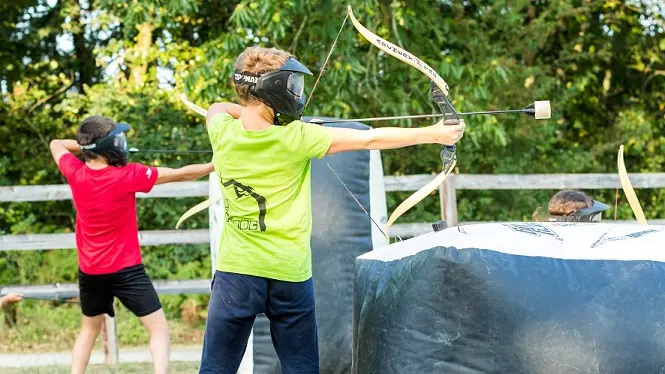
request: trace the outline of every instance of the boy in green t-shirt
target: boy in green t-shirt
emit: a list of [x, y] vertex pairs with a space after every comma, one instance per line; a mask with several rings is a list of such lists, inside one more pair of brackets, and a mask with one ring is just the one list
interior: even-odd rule
[[271, 320], [271, 336], [284, 373], [319, 373], [319, 366], [314, 291], [312, 282], [310, 238], [312, 225], [310, 167], [311, 159], [345, 151], [399, 148], [417, 144], [436, 143], [452, 145], [462, 138], [465, 127], [463, 121], [442, 122], [423, 128], [381, 128], [370, 130], [325, 127], [300, 121], [304, 104], [304, 74], [312, 75], [310, 71], [287, 52], [272, 48], [250, 47], [240, 55], [235, 64], [234, 84], [241, 104], [216, 103], [209, 108], [206, 123], [214, 154], [214, 166], [220, 180], [225, 209], [225, 220], [214, 277], [205, 334], [200, 373], [237, 373], [256, 315], [263, 313]]

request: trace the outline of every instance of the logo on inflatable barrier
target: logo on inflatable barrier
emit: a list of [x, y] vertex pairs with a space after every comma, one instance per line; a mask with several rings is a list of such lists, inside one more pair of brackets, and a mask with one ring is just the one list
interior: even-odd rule
[[662, 231], [659, 229], [647, 229], [649, 230], [644, 230], [624, 235], [617, 236], [611, 237], [607, 236], [608, 233], [604, 233], [599, 239], [592, 244], [590, 248], [595, 248], [600, 246], [606, 243], [610, 242], [634, 239], [653, 233]]
[[546, 226], [542, 224], [536, 223], [512, 223], [510, 224], [502, 224], [505, 226], [516, 232], [525, 233], [534, 236], [540, 237], [546, 235], [554, 238], [560, 241], [564, 240], [555, 232]]

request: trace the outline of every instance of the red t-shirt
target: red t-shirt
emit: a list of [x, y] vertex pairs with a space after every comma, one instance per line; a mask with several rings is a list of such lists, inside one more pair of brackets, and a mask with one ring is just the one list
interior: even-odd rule
[[58, 167], [69, 183], [77, 213], [75, 234], [80, 268], [85, 274], [106, 274], [115, 272], [127, 267], [142, 263], [138, 234], [135, 192], [147, 193], [153, 188], [158, 176], [157, 169], [136, 163], [130, 163], [122, 167], [109, 166], [99, 170], [90, 169], [72, 153], [61, 156]]

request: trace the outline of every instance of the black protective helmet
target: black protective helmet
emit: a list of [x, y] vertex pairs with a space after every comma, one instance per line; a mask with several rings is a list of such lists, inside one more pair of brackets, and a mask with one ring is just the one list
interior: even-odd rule
[[105, 135], [96, 139], [90, 144], [84, 145], [80, 145], [81, 150], [85, 151], [89, 151], [95, 154], [106, 157], [109, 161], [113, 161], [113, 166], [121, 166], [127, 163], [128, 147], [125, 132], [130, 130], [131, 126], [125, 123], [116, 123], [112, 129]]
[[609, 206], [599, 201], [593, 200], [593, 205], [590, 207], [578, 210], [571, 214], [563, 216], [564, 215], [550, 215], [549, 221], [556, 222], [600, 222], [602, 217], [602, 212], [610, 208]]
[[288, 123], [300, 119], [305, 106], [304, 83], [304, 74], [312, 75], [310, 70], [293, 57], [290, 57], [278, 70], [259, 74], [235, 71], [234, 76], [234, 83], [238, 85], [245, 85], [249, 86], [249, 93], [271, 108], [275, 113], [275, 124], [279, 125]]

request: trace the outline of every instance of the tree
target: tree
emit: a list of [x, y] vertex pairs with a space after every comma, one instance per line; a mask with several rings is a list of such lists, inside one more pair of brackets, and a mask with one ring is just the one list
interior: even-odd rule
[[[368, 29], [410, 51], [434, 67], [451, 87], [451, 95], [457, 110], [520, 108], [534, 100], [551, 99], [554, 118], [539, 123], [523, 117], [476, 117], [467, 120], [467, 133], [458, 148], [458, 173], [492, 173], [616, 172], [616, 153], [620, 144], [625, 144], [628, 171], [662, 171], [664, 163], [665, 71], [664, 5], [657, 0], [513, 1], [402, 1], [352, 0], [355, 15]], [[204, 106], [218, 100], [236, 101], [231, 82], [235, 59], [245, 47], [256, 44], [289, 50], [318, 75], [343, 22], [347, 3], [338, 1], [277, 0], [271, 1], [128, 0], [66, 1], [19, 0], [1, 3], [0, 63], [1, 70], [0, 137], [5, 140], [0, 151], [0, 183], [6, 185], [63, 183], [45, 147], [51, 138], [73, 138], [79, 121], [91, 114], [106, 115], [131, 124], [130, 142], [139, 148], [208, 149], [209, 143], [200, 117], [183, 109], [173, 92], [185, 92], [189, 98]], [[429, 82], [423, 74], [371, 46], [347, 21], [305, 115], [323, 115], [343, 118], [431, 113], [437, 110], [428, 96]], [[553, 191], [464, 191], [459, 197], [460, 220], [503, 220], [528, 218], [537, 205], [544, 205]], [[51, 202], [43, 204], [16, 203], [0, 205], [0, 233], [9, 234], [73, 231], [74, 215], [70, 202]], [[59, 261], [75, 264], [75, 253], [57, 259], [47, 253], [0, 253], [0, 280], [7, 282], [33, 282], [44, 265]], [[385, 174], [433, 173], [440, 171], [439, 148], [435, 145], [383, 152]], [[167, 206], [156, 199], [139, 202], [140, 229], [165, 229], [194, 201], [185, 198]], [[175, 276], [182, 263], [204, 263], [205, 251], [193, 252], [182, 247], [150, 249], [152, 271], [163, 277]], [[157, 154], [134, 155], [133, 161], [174, 166], [207, 160], [205, 155]], [[434, 196], [417, 205], [402, 220], [432, 221], [438, 218], [438, 203]], [[665, 214], [658, 203], [663, 191], [638, 191], [648, 218]], [[432, 120], [375, 123], [379, 126], [424, 126]], [[60, 272], [43, 277], [43, 282], [68, 280], [71, 275]], [[389, 211], [406, 196], [397, 192], [389, 196]], [[187, 222], [188, 227], [205, 227], [205, 217], [199, 216]], [[631, 218], [630, 206], [621, 203], [618, 217]], [[613, 202], [614, 191], [599, 192], [597, 199]], [[308, 96], [315, 81], [308, 82]], [[187, 266], [189, 276], [197, 273]]]

